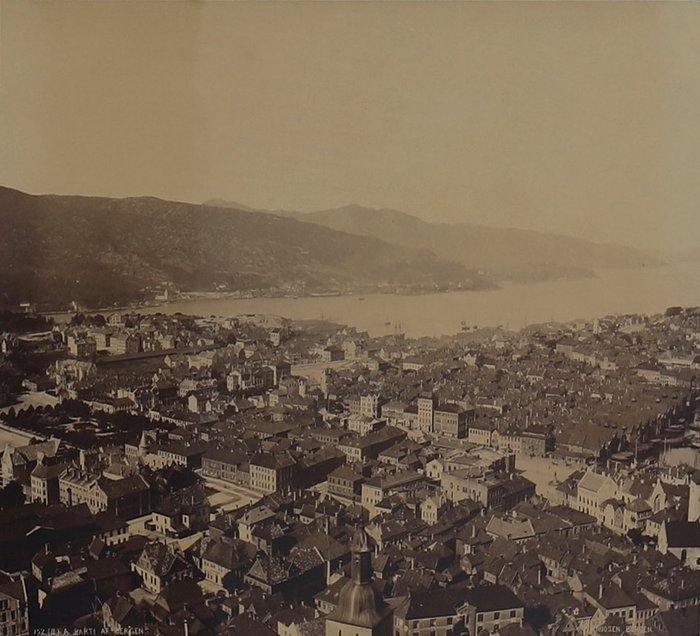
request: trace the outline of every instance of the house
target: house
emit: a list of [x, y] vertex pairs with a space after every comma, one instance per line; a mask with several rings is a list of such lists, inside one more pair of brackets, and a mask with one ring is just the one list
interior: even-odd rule
[[698, 625], [700, 625], [700, 607], [696, 606], [694, 607], [670, 610], [658, 613], [652, 620], [650, 626], [654, 634], [658, 634], [658, 636], [696, 636], [699, 632]]
[[60, 499], [59, 478], [66, 469], [67, 465], [63, 463], [53, 464], [46, 464], [43, 454], [40, 453], [37, 459], [37, 464], [31, 473], [30, 481], [31, 487], [31, 493], [30, 497], [31, 501], [38, 501], [47, 505], [51, 505], [60, 503]]
[[29, 490], [31, 482], [31, 474], [37, 463], [40, 454], [47, 462], [58, 455], [61, 445], [60, 440], [53, 438], [47, 441], [14, 448], [7, 445], [3, 453], [1, 462], [2, 472], [2, 483], [4, 487], [12, 481], [18, 481]]
[[138, 334], [117, 333], [111, 336], [108, 349], [112, 355], [128, 355], [138, 353], [141, 347], [141, 340]]
[[325, 362], [331, 362], [340, 361], [345, 359], [345, 354], [344, 349], [338, 346], [332, 345], [325, 348], [321, 353], [322, 361]]
[[345, 464], [346, 458], [344, 454], [337, 449], [325, 447], [313, 452], [307, 452], [299, 461], [296, 473], [296, 482], [298, 487], [305, 488], [309, 487], [327, 480], [329, 475], [337, 468]]
[[238, 473], [240, 468], [247, 460], [247, 456], [241, 452], [224, 449], [208, 449], [202, 456], [202, 474], [208, 476], [217, 478], [225, 481], [234, 482], [238, 481]]
[[368, 459], [376, 459], [382, 451], [405, 439], [407, 435], [406, 432], [394, 427], [387, 426], [379, 430], [369, 433], [363, 436], [353, 435], [347, 437], [338, 444], [338, 448], [346, 455], [348, 461], [352, 462], [357, 461], [364, 461]]
[[658, 542], [658, 549], [663, 554], [672, 554], [688, 567], [694, 570], [700, 570], [700, 522], [680, 521], [668, 521], [664, 522], [659, 533]]
[[391, 425], [403, 424], [404, 420], [404, 413], [407, 405], [402, 402], [398, 401], [391, 401], [381, 405], [381, 417], [386, 420]]
[[504, 491], [502, 480], [492, 473], [474, 476], [473, 471], [468, 469], [448, 472], [443, 472], [440, 481], [441, 486], [447, 498], [454, 502], [458, 502], [464, 499], [470, 499], [480, 503], [485, 507], [493, 507], [502, 504]]
[[406, 471], [399, 472], [386, 476], [376, 476], [364, 482], [361, 487], [361, 500], [362, 506], [372, 511], [374, 507], [386, 497], [398, 493], [414, 493], [425, 484], [426, 480], [425, 476], [413, 471]]
[[170, 636], [175, 634], [179, 635], [204, 636], [214, 632], [213, 628], [216, 621], [212, 610], [207, 606], [202, 590], [194, 579], [186, 578], [171, 582], [163, 588], [151, 606], [151, 615], [161, 624], [156, 633]]
[[286, 600], [304, 600], [309, 601], [325, 587], [325, 564], [318, 550], [314, 548], [302, 548], [296, 547], [284, 557], [268, 556], [261, 552], [244, 577], [244, 583], [262, 590], [268, 594], [282, 593]]
[[467, 437], [469, 424], [475, 420], [475, 409], [464, 409], [455, 404], [444, 404], [435, 408], [434, 413], [434, 430], [436, 434], [446, 437], [462, 439]]
[[256, 545], [237, 539], [223, 537], [218, 540], [210, 541], [207, 545], [201, 557], [201, 569], [207, 580], [216, 585], [231, 589], [238, 586], [242, 581], [245, 574], [250, 568], [256, 556], [257, 550]]
[[140, 633], [144, 631], [145, 617], [143, 612], [139, 610], [129, 596], [118, 591], [102, 605], [102, 619], [104, 628], [111, 633], [118, 634]]
[[95, 354], [97, 350], [97, 346], [95, 340], [90, 337], [86, 337], [80, 334], [70, 334], [67, 339], [68, 350], [71, 355], [77, 358], [89, 358]]
[[662, 575], [650, 573], [641, 580], [638, 585], [640, 591], [663, 612], [675, 609], [685, 609], [700, 605], [700, 581], [696, 572], [687, 568], [676, 568]]
[[450, 636], [465, 632], [464, 614], [459, 613], [465, 602], [465, 589], [446, 589], [439, 592], [418, 589], [410, 592], [407, 599], [394, 611], [394, 632], [396, 636]]
[[469, 443], [479, 445], [490, 447], [497, 446], [496, 441], [498, 438], [498, 434], [495, 426], [487, 422], [474, 422], [469, 425], [468, 432], [468, 439]]
[[29, 613], [30, 599], [27, 589], [26, 574], [7, 574], [0, 571], [0, 633], [10, 635], [25, 636], [31, 633]]
[[483, 631], [491, 633], [510, 624], [522, 625], [524, 616], [524, 604], [509, 588], [502, 585], [487, 585], [473, 588], [464, 592], [465, 602], [459, 610], [460, 614], [464, 616], [464, 621], [470, 634], [479, 634]]
[[192, 444], [179, 442], [173, 442], [165, 446], [158, 448], [157, 453], [159, 464], [165, 466], [173, 464], [185, 466], [192, 469], [196, 469], [201, 467], [203, 454], [208, 450], [208, 444], [201, 442]]
[[345, 464], [339, 467], [329, 474], [328, 479], [328, 492], [333, 495], [341, 497], [350, 501], [359, 501], [362, 492], [361, 488], [362, 484], [365, 480], [365, 476], [358, 470], [356, 470], [350, 465]]
[[550, 431], [546, 427], [530, 426], [523, 431], [521, 435], [521, 452], [532, 457], [545, 457], [547, 453], [553, 451], [555, 447], [555, 440]]
[[270, 520], [275, 518], [277, 514], [264, 504], [260, 504], [249, 509], [238, 519], [237, 525], [239, 538], [244, 541], [248, 542], [252, 542], [252, 533], [257, 526], [266, 523]]
[[202, 389], [188, 394], [187, 401], [188, 410], [192, 413], [211, 413], [214, 409], [214, 402], [216, 394], [211, 391], [206, 389]]
[[133, 575], [129, 568], [117, 558], [107, 557], [97, 560], [73, 560], [64, 562], [65, 569], [49, 579], [38, 589], [38, 599], [44, 620], [49, 624], [69, 624], [85, 614], [85, 607], [90, 607], [95, 598], [107, 598], [116, 592], [128, 593], [133, 588]]
[[153, 530], [167, 537], [183, 537], [206, 528], [210, 519], [210, 506], [206, 491], [202, 484], [197, 484], [171, 493], [154, 508], [148, 527]]
[[579, 482], [577, 488], [577, 496], [573, 506], [577, 510], [595, 517], [599, 522], [603, 522], [603, 503], [608, 500], [615, 498], [618, 492], [618, 487], [614, 480], [608, 475], [598, 473], [592, 470], [588, 470], [583, 476]]
[[367, 416], [365, 415], [350, 415], [347, 420], [347, 424], [348, 430], [360, 435], [364, 435], [379, 429], [383, 427], [386, 423], [386, 420]]
[[226, 378], [226, 384], [228, 392], [234, 392], [240, 390], [259, 389], [272, 388], [275, 384], [276, 368], [268, 366], [261, 366], [259, 367], [244, 367], [232, 371]]
[[22, 381], [22, 386], [31, 392], [47, 391], [55, 386], [54, 381], [50, 377], [42, 375], [33, 374]]
[[145, 545], [139, 557], [132, 565], [132, 570], [140, 576], [143, 582], [143, 586], [147, 591], [158, 594], [165, 587], [173, 582], [192, 578], [193, 572], [192, 566], [187, 562], [183, 555], [172, 546], [158, 541], [151, 541]]
[[85, 503], [93, 514], [103, 511], [108, 511], [117, 516], [126, 519], [130, 519], [148, 514], [151, 510], [150, 487], [141, 475], [135, 475], [119, 479], [110, 479], [103, 477], [98, 477], [75, 467], [70, 467], [59, 476], [59, 496], [61, 504], [68, 506], [73, 506]]
[[442, 492], [425, 498], [420, 504], [419, 509], [420, 515], [420, 519], [425, 522], [432, 525], [437, 524], [439, 520], [449, 508], [449, 502]]
[[377, 418], [381, 407], [380, 396], [378, 393], [351, 394], [345, 402], [347, 408], [351, 416], [364, 416], [368, 418]]
[[267, 452], [262, 452], [254, 455], [250, 461], [250, 483], [251, 487], [267, 492], [288, 492], [294, 487], [296, 463], [291, 456]]
[[335, 446], [339, 446], [342, 440], [349, 437], [355, 437], [351, 432], [344, 429], [332, 428], [316, 428], [311, 430], [311, 434], [312, 438], [325, 445]]
[[584, 591], [584, 597], [597, 611], [592, 620], [594, 626], [602, 625], [611, 617], [622, 619], [628, 627], [633, 628], [636, 623], [636, 601], [619, 586], [612, 583], [605, 583], [601, 581], [592, 585]]
[[150, 487], [139, 474], [121, 479], [114, 479], [100, 478], [97, 485], [98, 509], [102, 511], [107, 511], [119, 517], [130, 519], [148, 514], [151, 510]]

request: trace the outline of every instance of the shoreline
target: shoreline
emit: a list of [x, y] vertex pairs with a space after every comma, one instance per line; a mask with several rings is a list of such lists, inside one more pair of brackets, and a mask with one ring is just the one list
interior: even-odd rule
[[[438, 290], [415, 293], [396, 293], [395, 289], [371, 293], [355, 292], [337, 295], [311, 296], [284, 295], [243, 297], [239, 294], [221, 291], [200, 293], [160, 303], [134, 304], [108, 308], [107, 312], [153, 314], [201, 316], [237, 316], [255, 314], [271, 314], [295, 320], [322, 319], [356, 328], [373, 336], [391, 335], [399, 329], [408, 337], [436, 337], [461, 334], [464, 326], [497, 327], [516, 331], [528, 325], [560, 324], [615, 315], [657, 315], [672, 306], [700, 306], [700, 292], [694, 282], [700, 274], [700, 264], [649, 269], [613, 270], [594, 278], [540, 282], [536, 284], [505, 284], [497, 289]], [[52, 314], [58, 324], [70, 321], [72, 313], [58, 312]]]
[[[37, 311], [32, 314], [47, 317], [60, 316], [72, 316], [78, 314], [86, 315], [120, 313], [135, 311], [151, 308], [159, 308], [180, 303], [194, 303], [212, 301], [298, 300], [306, 300], [336, 298], [356, 298], [364, 300], [366, 296], [395, 296], [410, 297], [469, 292], [496, 292], [502, 290], [501, 286], [496, 285], [476, 288], [457, 288], [415, 291], [403, 290], [369, 290], [353, 292], [326, 292], [299, 294], [292, 295], [288, 294], [269, 295], [265, 294], [250, 294], [242, 295], [238, 292], [182, 292], [181, 297], [158, 301], [153, 301], [106, 307], [82, 308], [77, 311], [67, 309]], [[536, 284], [534, 283], [507, 283], [512, 284]]]
[[[157, 308], [179, 303], [211, 301], [291, 300], [362, 297], [378, 295], [385, 296], [413, 297], [468, 292], [497, 292], [512, 287], [527, 287], [560, 282], [574, 282], [599, 278], [602, 271], [591, 271], [581, 275], [545, 277], [532, 280], [504, 279], [483, 286], [467, 287], [460, 286], [431, 289], [413, 289], [400, 287], [367, 289], [346, 291], [310, 292], [294, 294], [290, 293], [267, 293], [263, 290], [258, 290], [259, 293], [240, 291], [183, 291], [178, 297], [165, 300], [152, 300], [101, 307], [85, 307], [76, 311], [69, 309], [54, 309], [34, 312], [35, 314], [48, 317], [57, 316], [71, 316], [77, 314], [101, 314], [122, 313], [151, 308]], [[607, 268], [606, 272], [625, 270], [642, 270], [646, 268]]]

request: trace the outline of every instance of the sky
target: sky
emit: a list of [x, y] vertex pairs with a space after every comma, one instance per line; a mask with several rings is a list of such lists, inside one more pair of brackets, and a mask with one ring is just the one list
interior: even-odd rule
[[700, 246], [700, 2], [522, 2], [286, 2], [43, 2], [0, 0], [0, 184], [34, 193], [128, 196], [146, 195], [196, 202], [220, 197], [264, 209], [318, 210], [352, 203], [403, 210], [429, 220], [527, 228], [667, 250]]

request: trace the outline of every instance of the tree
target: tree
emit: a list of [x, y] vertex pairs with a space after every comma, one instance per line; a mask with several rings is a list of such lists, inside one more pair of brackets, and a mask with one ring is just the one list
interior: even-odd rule
[[13, 481], [0, 490], [0, 510], [6, 510], [6, 509], [19, 507], [23, 505], [25, 501], [25, 497], [22, 486], [19, 482]]
[[73, 326], [80, 326], [84, 324], [85, 320], [85, 315], [81, 313], [77, 313], [71, 318], [70, 325]]

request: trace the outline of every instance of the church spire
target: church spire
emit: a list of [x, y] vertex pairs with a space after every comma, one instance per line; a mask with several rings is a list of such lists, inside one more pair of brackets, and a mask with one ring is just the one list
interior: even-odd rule
[[369, 636], [391, 636], [393, 624], [393, 609], [385, 603], [383, 598], [372, 583], [372, 552], [366, 531], [362, 528], [355, 532], [350, 545], [352, 557], [351, 566], [351, 578], [341, 590], [336, 608], [326, 617], [326, 636], [356, 636], [358, 627], [363, 628], [363, 632]]
[[351, 543], [352, 563], [351, 567], [352, 569], [351, 578], [352, 582], [358, 585], [370, 585], [372, 578], [371, 549], [370, 551], [368, 536], [363, 527], [355, 532]]

